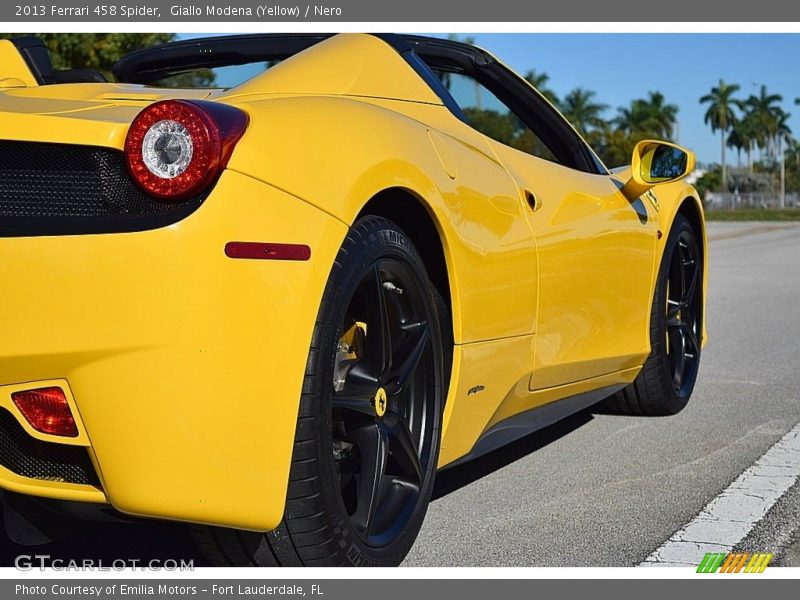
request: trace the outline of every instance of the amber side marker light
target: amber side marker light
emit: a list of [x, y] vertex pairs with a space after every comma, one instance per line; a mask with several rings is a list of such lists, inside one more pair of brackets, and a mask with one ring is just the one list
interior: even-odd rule
[[310, 259], [311, 254], [311, 250], [309, 246], [300, 244], [287, 244], [255, 242], [228, 242], [225, 247], [226, 257], [240, 259], [284, 260], [299, 261], [306, 261]]
[[78, 437], [78, 430], [66, 397], [62, 389], [57, 387], [46, 387], [37, 389], [21, 391], [12, 393], [11, 399], [24, 417], [34, 429], [42, 433], [67, 437]]

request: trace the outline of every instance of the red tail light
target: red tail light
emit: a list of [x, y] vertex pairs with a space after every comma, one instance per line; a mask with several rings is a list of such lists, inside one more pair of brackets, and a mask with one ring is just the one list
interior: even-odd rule
[[12, 400], [24, 417], [34, 429], [43, 433], [68, 437], [78, 437], [78, 430], [63, 390], [57, 387], [49, 387], [12, 393]]
[[181, 200], [198, 194], [216, 179], [227, 164], [234, 147], [245, 131], [248, 121], [248, 115], [237, 108], [214, 102], [204, 101], [168, 100], [154, 103], [140, 112], [131, 124], [125, 143], [125, 152], [128, 168], [134, 181], [149, 194], [165, 200]]

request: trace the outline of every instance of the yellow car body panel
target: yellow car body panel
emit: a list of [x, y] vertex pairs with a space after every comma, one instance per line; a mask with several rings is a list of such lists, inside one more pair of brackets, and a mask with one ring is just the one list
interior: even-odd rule
[[3, 70], [0, 74], [0, 89], [4, 89], [36, 86], [36, 81], [23, 59], [11, 41], [7, 40], [0, 40], [0, 62], [3, 66]]
[[[614, 182], [625, 175], [589, 175], [533, 158], [491, 141], [454, 116], [394, 50], [373, 35], [343, 34], [327, 40], [230, 91], [164, 90], [142, 86], [98, 83], [37, 86], [14, 64], [7, 74], [26, 85], [0, 91], [2, 138], [122, 149], [130, 121], [146, 105], [165, 98], [212, 99], [248, 112], [250, 123], [214, 189], [194, 213], [169, 226], [139, 232], [0, 238], [0, 277], [5, 285], [0, 307], [0, 404], [7, 407], [6, 393], [44, 381], [64, 381], [82, 433], [76, 443], [89, 447], [102, 487], [26, 479], [0, 468], [0, 487], [33, 495], [109, 503], [124, 513], [265, 531], [276, 527], [283, 514], [300, 395], [312, 332], [328, 274], [345, 235], [369, 201], [383, 190], [402, 190], [429, 213], [444, 249], [455, 342], [451, 383], [445, 409], [440, 467], [468, 456], [477, 443], [509, 418], [567, 397], [618, 387], [633, 380], [649, 352], [649, 317], [655, 276], [672, 219], [685, 199], [697, 203], [696, 191], [681, 183], [654, 188], [660, 207], [641, 199], [633, 211]], [[309, 244], [310, 261], [233, 261], [222, 251], [228, 241], [261, 241]], [[0, 58], [11, 54], [7, 42], [0, 42]]]
[[[4, 337], [0, 350], [0, 382], [37, 382], [57, 374], [68, 381], [97, 460], [98, 471], [108, 500], [119, 510], [130, 514], [234, 525], [242, 528], [268, 530], [276, 526], [282, 515], [303, 372], [318, 304], [333, 260], [347, 229], [344, 224], [295, 198], [244, 175], [228, 170], [200, 209], [175, 225], [151, 231], [124, 234], [57, 236], [0, 239], [4, 291], [2, 305]], [[310, 241], [313, 259], [304, 262], [232, 261], [223, 252], [227, 241], [266, 239], [278, 242]], [[5, 473], [0, 473], [0, 484], [13, 490]], [[49, 486], [65, 490], [64, 498], [72, 497], [63, 483]]]
[[303, 52], [293, 56], [230, 91], [225, 97], [272, 94], [313, 95], [390, 98], [395, 100], [441, 104], [441, 99], [404, 63], [402, 68], [392, 68], [403, 62], [395, 50], [373, 36], [364, 34], [344, 34], [332, 37], [315, 45]]

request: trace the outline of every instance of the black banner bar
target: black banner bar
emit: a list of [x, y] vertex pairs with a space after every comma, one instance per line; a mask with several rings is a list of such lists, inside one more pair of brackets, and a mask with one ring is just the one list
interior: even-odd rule
[[761, 0], [757, 2], [706, 0], [671, 0], [667, 2], [645, 2], [641, 0], [618, 0], [570, 2], [495, 0], [489, 3], [476, 0], [451, 1], [407, 0], [400, 2], [384, 2], [376, 0], [324, 0], [319, 3], [294, 3], [290, 0], [213, 0], [177, 2], [173, 0], [109, 0], [13, 1], [0, 3], [0, 20], [8, 22], [210, 22], [214, 21], [259, 23], [282, 22], [499, 22], [729, 22], [783, 22], [800, 21], [800, 3], [781, 0]]

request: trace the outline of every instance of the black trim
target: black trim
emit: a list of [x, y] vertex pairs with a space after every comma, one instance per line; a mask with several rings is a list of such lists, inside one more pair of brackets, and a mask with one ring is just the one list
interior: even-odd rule
[[50, 236], [138, 232], [159, 229], [177, 223], [195, 212], [203, 202], [205, 197], [196, 198], [169, 212], [150, 215], [120, 215], [109, 217], [0, 217], [0, 238], [18, 237]]
[[106, 82], [107, 80], [104, 75], [97, 71], [89, 69], [75, 69], [57, 70], [53, 68], [49, 51], [44, 41], [35, 36], [19, 36], [10, 39], [23, 59], [39, 85], [44, 85], [64, 83], [93, 82]]
[[210, 194], [217, 181], [212, 182], [201, 194], [188, 200], [172, 203], [161, 201], [147, 194], [132, 180], [121, 151], [105, 147], [10, 140], [0, 140], [0, 237], [24, 237], [135, 232], [156, 229], [176, 223], [193, 213]]
[[199, 38], [159, 45], [135, 51], [122, 58], [111, 69], [117, 81], [128, 83], [149, 84], [162, 79], [198, 69], [237, 65], [286, 59], [336, 34], [250, 34], [208, 38]]
[[36, 480], [55, 481], [100, 487], [100, 482], [86, 447], [40, 440], [29, 435], [11, 412], [3, 408], [0, 412], [0, 465], [19, 476]]
[[525, 411], [503, 420], [493, 426], [483, 433], [473, 447], [469, 454], [443, 467], [447, 469], [482, 456], [529, 434], [542, 429], [562, 420], [569, 416], [594, 405], [627, 386], [627, 383], [609, 386], [568, 397], [564, 399], [548, 403], [536, 408]]

